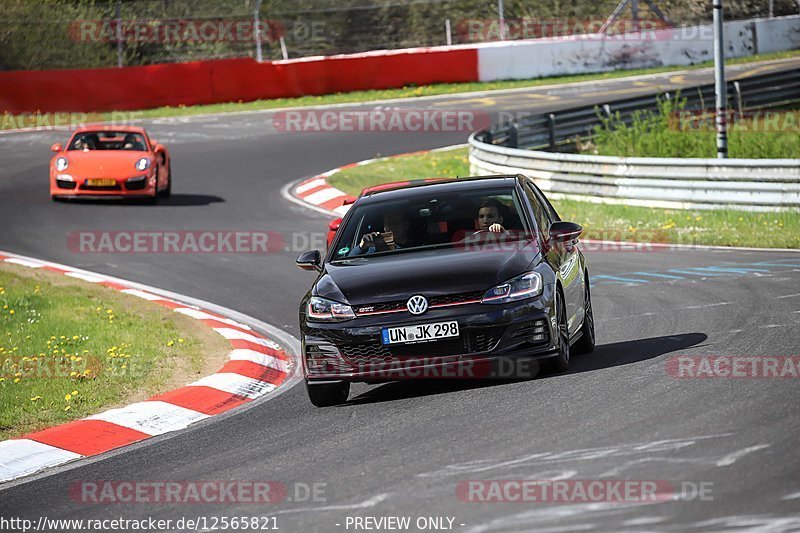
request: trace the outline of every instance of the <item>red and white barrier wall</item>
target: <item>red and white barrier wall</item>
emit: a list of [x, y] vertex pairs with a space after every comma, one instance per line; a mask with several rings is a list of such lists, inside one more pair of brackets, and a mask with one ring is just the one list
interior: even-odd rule
[[[579, 35], [556, 39], [523, 40], [491, 43], [480, 47], [478, 51], [479, 79], [483, 81], [510, 79], [521, 79], [601, 72], [623, 69], [635, 69], [666, 66], [686, 66], [713, 60], [713, 29], [711, 25], [671, 28], [607, 37], [595, 34]], [[727, 58], [741, 57], [800, 48], [800, 16], [727, 22], [725, 25], [725, 53]]]
[[[0, 111], [12, 113], [68, 111], [90, 112], [143, 109], [164, 106], [192, 105], [279, 98], [430, 84], [531, 78], [658, 66], [684, 66], [713, 59], [713, 33], [708, 25], [615, 36], [582, 35], [561, 38], [508, 41], [459, 46], [409, 49], [259, 63], [251, 59], [225, 60], [119, 68], [0, 72]], [[728, 58], [800, 48], [800, 16], [730, 22], [726, 24], [726, 52]]]

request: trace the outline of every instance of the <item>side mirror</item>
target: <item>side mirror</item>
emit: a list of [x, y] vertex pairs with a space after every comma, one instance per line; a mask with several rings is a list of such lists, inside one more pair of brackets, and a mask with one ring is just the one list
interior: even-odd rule
[[584, 229], [578, 224], [571, 222], [559, 221], [551, 224], [549, 230], [549, 243], [552, 244], [566, 242], [574, 240], [578, 238]]
[[51, 151], [56, 153], [61, 152], [63, 148], [61, 143], [56, 143], [51, 146]]
[[336, 232], [339, 228], [341, 224], [342, 220], [342, 218], [336, 218], [330, 222], [328, 227], [331, 232]]
[[319, 250], [312, 250], [304, 252], [296, 259], [296, 263], [299, 268], [310, 271], [314, 270], [322, 272], [321, 261], [321, 256]]

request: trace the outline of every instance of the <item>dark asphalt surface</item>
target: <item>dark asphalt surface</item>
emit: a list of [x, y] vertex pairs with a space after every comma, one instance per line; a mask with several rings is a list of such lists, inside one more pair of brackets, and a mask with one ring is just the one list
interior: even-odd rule
[[[455, 531], [621, 531], [800, 531], [800, 424], [797, 409], [798, 379], [677, 379], [667, 374], [666, 360], [673, 355], [797, 355], [800, 348], [800, 253], [688, 249], [639, 252], [588, 250], [599, 347], [594, 354], [574, 358], [569, 373], [529, 381], [488, 383], [436, 382], [355, 386], [348, 405], [326, 409], [312, 408], [301, 386], [241, 413], [39, 475], [0, 491], [0, 515], [5, 517], [94, 518], [172, 518], [206, 516], [274, 516], [283, 531], [346, 531], [347, 516], [451, 516]], [[278, 232], [299, 248], [321, 240], [329, 218], [288, 202], [279, 192], [286, 183], [361, 159], [465, 142], [466, 134], [279, 133], [272, 127], [270, 112], [147, 122], [151, 135], [171, 148], [176, 179], [173, 198], [155, 205], [51, 203], [47, 191], [48, 145], [66, 140], [65, 132], [0, 135], [0, 248], [145, 283], [233, 308], [297, 335], [297, 305], [313, 278], [293, 265], [299, 249], [265, 255], [227, 254], [80, 254], [67, 248], [67, 234], [78, 230], [266, 230]], [[67, 492], [70, 481], [95, 480], [276, 480], [288, 483], [326, 483], [326, 501], [252, 505], [169, 504], [88, 505], [71, 502]], [[712, 484], [712, 500], [684, 497], [661, 503], [524, 504], [464, 503], [456, 495], [456, 483], [471, 479], [631, 479]], [[544, 110], [602, 101], [712, 79], [709, 70], [690, 73], [483, 95], [470, 95], [379, 105], [421, 109]], [[763, 67], [728, 68], [730, 75]]]

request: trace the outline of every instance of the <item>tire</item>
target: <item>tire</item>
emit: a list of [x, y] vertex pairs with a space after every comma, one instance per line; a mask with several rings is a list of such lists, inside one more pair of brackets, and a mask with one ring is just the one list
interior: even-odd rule
[[317, 407], [327, 407], [342, 404], [346, 402], [350, 391], [350, 383], [346, 382], [327, 384], [310, 384], [306, 381], [306, 387], [309, 398], [312, 404]]
[[171, 161], [167, 168], [167, 173], [169, 178], [167, 186], [164, 190], [159, 193], [159, 196], [163, 198], [169, 198], [171, 195], [171, 191], [173, 179], [173, 175], [171, 169]]
[[552, 373], [557, 373], [566, 371], [569, 365], [570, 353], [569, 333], [567, 322], [567, 313], [563, 295], [560, 289], [556, 293], [556, 297], [554, 301], [556, 310], [557, 326], [556, 333], [558, 337], [558, 353], [547, 361], [546, 369]]
[[159, 190], [158, 192], [159, 183], [159, 179], [158, 172], [156, 172], [156, 177], [155, 190], [152, 197], [150, 197], [146, 199], [146, 203], [151, 204], [155, 204], [160, 195]]
[[578, 341], [574, 345], [573, 347], [577, 353], [590, 353], [594, 351], [595, 347], [595, 331], [592, 307], [588, 274], [587, 273], [585, 281], [585, 314], [581, 330], [582, 334]]

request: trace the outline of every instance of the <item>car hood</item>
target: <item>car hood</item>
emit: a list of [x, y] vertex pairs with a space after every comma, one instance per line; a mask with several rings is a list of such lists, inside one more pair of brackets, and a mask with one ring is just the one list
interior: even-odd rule
[[427, 296], [434, 296], [486, 290], [529, 269], [539, 256], [538, 248], [535, 243], [520, 243], [519, 249], [511, 251], [484, 250], [474, 251], [452, 248], [402, 253], [326, 264], [324, 272], [316, 284], [315, 294], [330, 299], [358, 305], [395, 301], [418, 293]]
[[127, 178], [142, 174], [145, 172], [136, 170], [135, 164], [139, 159], [150, 156], [149, 152], [116, 150], [100, 151], [81, 151], [73, 150], [58, 155], [67, 157], [70, 166], [63, 172], [78, 178]]

